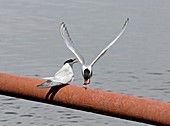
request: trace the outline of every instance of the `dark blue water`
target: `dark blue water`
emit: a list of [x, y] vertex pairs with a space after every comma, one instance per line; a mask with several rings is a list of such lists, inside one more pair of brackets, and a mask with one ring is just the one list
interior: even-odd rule
[[[117, 34], [120, 30], [126, 18], [130, 18], [129, 26], [124, 34], [94, 66], [94, 75], [91, 81], [90, 88], [126, 94], [158, 100], [170, 102], [170, 60], [169, 56], [170, 52], [170, 18], [169, 14], [170, 10], [170, 1], [146, 0], [141, 1], [129, 0], [130, 1], [120, 0], [99, 1], [91, 0], [82, 1], [74, 0], [67, 1], [51, 0], [47, 1], [43, 0], [14, 0], [0, 0], [0, 72], [2, 72], [39, 78], [53, 75], [62, 65], [65, 60], [74, 56], [66, 47], [60, 35], [59, 30], [60, 23], [64, 21], [67, 25], [71, 36], [77, 48], [89, 64], [95, 57]], [[33, 102], [0, 95], [0, 125], [4, 126], [9, 125], [19, 125], [64, 126], [68, 125], [75, 126], [99, 125], [136, 126], [142, 126], [147, 124], [138, 123], [81, 111]], [[80, 70], [80, 65], [74, 65], [75, 78], [74, 85], [82, 85], [82, 78]]]

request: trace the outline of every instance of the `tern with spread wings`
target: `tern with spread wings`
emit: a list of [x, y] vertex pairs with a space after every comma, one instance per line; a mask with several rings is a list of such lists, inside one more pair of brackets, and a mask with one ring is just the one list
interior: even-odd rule
[[90, 79], [92, 76], [92, 68], [93, 66], [100, 57], [104, 55], [107, 50], [117, 41], [124, 32], [126, 28], [129, 21], [129, 19], [128, 17], [120, 32], [115, 39], [104, 48], [99, 54], [92, 62], [90, 65], [86, 65], [85, 62], [84, 58], [81, 55], [74, 46], [73, 41], [72, 41], [67, 29], [66, 25], [63, 21], [60, 27], [60, 31], [62, 38], [63, 38], [66, 45], [72, 52], [77, 58], [82, 66], [82, 74], [84, 78], [84, 85], [90, 84]]

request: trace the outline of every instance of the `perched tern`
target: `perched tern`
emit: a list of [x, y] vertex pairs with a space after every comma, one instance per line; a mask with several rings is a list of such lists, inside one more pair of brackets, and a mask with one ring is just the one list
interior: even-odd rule
[[73, 68], [73, 64], [79, 61], [76, 59], [70, 59], [66, 61], [65, 60], [63, 67], [52, 77], [47, 77], [42, 79], [48, 80], [42, 84], [41, 84], [36, 87], [41, 88], [46, 88], [51, 87], [62, 84], [68, 84], [68, 83], [73, 81], [74, 77]]
[[85, 65], [85, 61], [84, 59], [74, 46], [73, 41], [72, 41], [67, 29], [66, 24], [63, 22], [61, 23], [60, 30], [61, 35], [64, 40], [65, 43], [69, 50], [70, 49], [72, 52], [77, 58], [81, 64], [82, 66], [82, 74], [84, 78], [84, 85], [90, 84], [90, 79], [92, 76], [92, 68], [93, 66], [100, 57], [104, 55], [107, 50], [113, 45], [124, 32], [126, 28], [129, 21], [129, 19], [128, 17], [120, 32], [115, 39], [104, 48], [92, 62], [90, 65]]

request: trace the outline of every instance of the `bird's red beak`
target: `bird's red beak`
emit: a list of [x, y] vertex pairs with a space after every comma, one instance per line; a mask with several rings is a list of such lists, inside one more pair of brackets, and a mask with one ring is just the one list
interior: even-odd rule
[[84, 80], [84, 85], [86, 85], [90, 84], [90, 79], [86, 80]]
[[73, 62], [76, 63], [78, 62], [78, 59], [76, 57]]

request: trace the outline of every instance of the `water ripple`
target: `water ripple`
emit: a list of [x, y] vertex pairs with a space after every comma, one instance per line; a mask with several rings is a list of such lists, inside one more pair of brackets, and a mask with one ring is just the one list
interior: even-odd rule
[[37, 74], [33, 75], [37, 77], [42, 76], [38, 74]]
[[7, 102], [9, 103], [1, 103], [4, 105], [10, 105], [15, 103]]
[[20, 109], [22, 107], [18, 106], [13, 106], [12, 108], [16, 109]]
[[114, 92], [111, 90], [105, 90], [108, 92]]
[[155, 72], [149, 72], [145, 74], [157, 75], [163, 75], [163, 73]]
[[2, 99], [2, 101], [7, 101], [18, 100], [15, 98], [4, 98], [6, 99]]
[[20, 115], [20, 117], [32, 117], [34, 116], [30, 114], [26, 114], [24, 115]]
[[30, 108], [36, 109], [40, 107], [34, 106]]
[[68, 113], [67, 113], [62, 115], [69, 116], [72, 114]]
[[16, 122], [16, 124], [21, 124], [23, 122]]
[[150, 90], [155, 90], [164, 91], [168, 89], [166, 88], [150, 88]]
[[131, 78], [136, 79], [140, 79], [138, 77], [134, 76], [128, 76]]
[[35, 78], [39, 77], [38, 78], [42, 76], [38, 74], [35, 74], [31, 75], [27, 74], [27, 75], [24, 76], [33, 77], [37, 77]]
[[168, 93], [169, 95], [170, 91], [164, 91], [164, 93]]
[[8, 114], [17, 115], [19, 113], [13, 112], [6, 112], [3, 114]]
[[69, 116], [71, 117], [66, 117], [67, 119], [71, 119], [80, 118], [82, 116]]
[[170, 70], [167, 70], [167, 72], [170, 72]]
[[71, 120], [73, 121], [66, 121], [69, 122], [74, 123], [78, 123], [78, 121]]
[[56, 112], [60, 113], [64, 113], [64, 111], [59, 110]]
[[3, 119], [5, 120], [0, 120], [0, 122], [5, 122], [9, 120], [7, 120]]
[[129, 74], [133, 74], [135, 72], [120, 72], [118, 73]]

